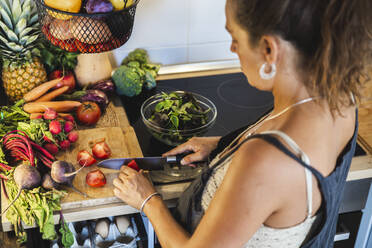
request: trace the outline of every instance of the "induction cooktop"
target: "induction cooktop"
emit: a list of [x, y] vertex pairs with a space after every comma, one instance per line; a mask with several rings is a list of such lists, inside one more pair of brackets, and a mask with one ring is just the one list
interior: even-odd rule
[[260, 91], [250, 86], [245, 76], [241, 73], [235, 73], [233, 74], [227, 74], [210, 76], [187, 78], [158, 81], [156, 89], [143, 92], [139, 96], [132, 98], [123, 97], [122, 101], [127, 113], [130, 123], [134, 128], [144, 155], [145, 156], [157, 156], [173, 148], [153, 138], [142, 122], [140, 115], [140, 108], [143, 102], [149, 97], [163, 91], [170, 92], [168, 91], [182, 90], [197, 93], [209, 99], [216, 105], [217, 111], [217, 118], [214, 125], [204, 136], [222, 136], [244, 125], [253, 121], [273, 107], [273, 98], [271, 93]]

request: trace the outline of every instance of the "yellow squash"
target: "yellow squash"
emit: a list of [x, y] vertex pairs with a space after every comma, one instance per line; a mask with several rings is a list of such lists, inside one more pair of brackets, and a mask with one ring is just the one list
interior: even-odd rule
[[[115, 10], [120, 10], [124, 9], [125, 4], [125, 0], [110, 0], [110, 1], [113, 6]], [[126, 8], [127, 7], [128, 7], [132, 5], [133, 4], [133, 0], [127, 0]]]
[[[82, 5], [82, 0], [63, 0], [65, 1], [57, 0], [45, 0], [44, 2], [47, 6], [55, 9], [72, 13], [79, 13], [80, 10]], [[56, 12], [57, 11], [48, 10], [48, 13], [52, 16], [58, 19], [65, 20], [69, 19], [73, 17], [72, 15], [67, 15]]]

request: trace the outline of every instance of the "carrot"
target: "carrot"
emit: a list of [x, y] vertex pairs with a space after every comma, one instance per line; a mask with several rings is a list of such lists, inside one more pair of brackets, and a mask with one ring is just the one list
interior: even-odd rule
[[58, 83], [60, 83], [62, 78], [57, 78], [59, 79], [56, 79], [43, 83], [40, 85], [34, 88], [23, 96], [23, 98], [26, 102], [30, 102], [35, 100], [40, 97], [53, 87], [57, 86]]
[[69, 86], [64, 86], [62, 87], [50, 92], [50, 93], [44, 95], [37, 99], [35, 102], [41, 102], [50, 101], [57, 97], [58, 96], [66, 92], [69, 88]]
[[30, 116], [31, 121], [33, 119], [41, 119], [43, 115], [43, 113], [31, 113]]
[[34, 102], [28, 103], [23, 106], [24, 111], [28, 112], [29, 113], [34, 113], [45, 112], [46, 108], [51, 108], [58, 112], [68, 112], [73, 110], [81, 105], [81, 103], [77, 101], [48, 101], [46, 102]]
[[[38, 119], [43, 118], [43, 113], [31, 113], [30, 115], [30, 119]], [[71, 115], [70, 113], [58, 113], [58, 116], [63, 118], [63, 117]]]

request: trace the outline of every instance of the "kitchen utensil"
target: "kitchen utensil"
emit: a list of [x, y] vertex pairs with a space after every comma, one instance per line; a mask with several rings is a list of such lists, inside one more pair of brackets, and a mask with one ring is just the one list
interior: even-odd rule
[[163, 157], [154, 157], [132, 158], [121, 158], [107, 159], [102, 161], [97, 164], [97, 166], [112, 169], [118, 170], [124, 165], [128, 164], [130, 161], [135, 160], [140, 169], [152, 171], [150, 170], [163, 170], [165, 165], [168, 164], [179, 164], [183, 157], [187, 155], [188, 154], [180, 154], [182, 155]]

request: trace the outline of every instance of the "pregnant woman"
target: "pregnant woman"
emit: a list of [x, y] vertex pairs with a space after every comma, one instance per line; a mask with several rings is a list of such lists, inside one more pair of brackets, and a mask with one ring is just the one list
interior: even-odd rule
[[193, 153], [184, 158], [182, 164], [189, 164], [210, 158], [209, 167], [191, 185], [180, 198], [177, 209], [172, 216], [159, 195], [143, 175], [127, 167], [122, 168], [118, 178], [114, 180], [115, 195], [130, 205], [144, 212], [150, 220], [163, 248], [172, 247], [262, 247], [332, 247], [341, 197], [355, 147], [358, 121], [356, 105], [358, 101], [360, 88], [366, 79], [367, 67], [371, 61], [372, 5], [370, 0], [226, 0], [226, 28], [232, 38], [231, 51], [238, 55], [242, 70], [252, 86], [261, 90], [273, 92], [274, 98], [274, 109], [255, 123], [223, 137], [194, 138], [163, 155], [173, 155], [189, 151]]

